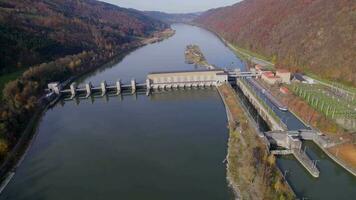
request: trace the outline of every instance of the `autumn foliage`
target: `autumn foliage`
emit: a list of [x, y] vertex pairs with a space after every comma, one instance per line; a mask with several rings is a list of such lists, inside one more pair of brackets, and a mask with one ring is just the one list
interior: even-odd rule
[[122, 8], [98, 1], [90, 0], [38, 0], [34, 1], [30, 0], [0, 0], [0, 42], [1, 46], [0, 53], [0, 73], [4, 73], [15, 70], [13, 68], [21, 68], [50, 61], [68, 55], [78, 54], [83, 51], [88, 51], [93, 50], [97, 52], [104, 51], [108, 54], [117, 52], [130, 45], [130, 43], [155, 31], [167, 27], [163, 23], [148, 17], [141, 12]]
[[0, 104], [0, 162], [4, 159], [5, 155], [20, 139], [23, 131], [33, 117], [35, 112], [47, 102], [42, 102], [45, 86], [52, 81], [63, 81], [70, 77], [77, 76], [104, 64], [115, 56], [134, 48], [142, 45], [142, 39], [166, 28], [166, 24], [150, 18], [136, 10], [120, 8], [106, 3], [92, 0], [9, 0], [0, 0], [0, 75], [5, 76], [9, 72], [21, 69], [28, 69], [18, 78], [5, 86]]
[[356, 26], [356, 0], [245, 0], [232, 6], [211, 10], [206, 12], [196, 19], [195, 22], [209, 29], [214, 31], [236, 45], [249, 50], [257, 52], [270, 58], [277, 61], [277, 65], [291, 68], [293, 71], [298, 70], [308, 71], [322, 76], [330, 80], [342, 82], [356, 87], [356, 36], [355, 32]]

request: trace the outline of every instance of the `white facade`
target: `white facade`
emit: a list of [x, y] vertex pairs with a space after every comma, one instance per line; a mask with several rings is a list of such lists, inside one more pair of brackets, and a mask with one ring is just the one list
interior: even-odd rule
[[169, 87], [173, 85], [181, 87], [198, 86], [208, 86], [217, 85], [224, 82], [228, 82], [228, 74], [223, 70], [206, 70], [202, 71], [192, 71], [172, 72], [152, 73], [147, 76], [153, 88], [162, 88]]

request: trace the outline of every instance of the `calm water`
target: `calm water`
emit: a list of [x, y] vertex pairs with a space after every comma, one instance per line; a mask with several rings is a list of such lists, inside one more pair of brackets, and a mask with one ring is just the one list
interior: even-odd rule
[[[102, 98], [83, 100], [62, 102], [46, 113], [40, 122], [37, 135], [23, 163], [18, 169], [13, 179], [0, 197], [0, 199], [34, 199], [38, 200], [87, 199], [123, 199], [127, 200], [150, 199], [231, 199], [231, 193], [227, 185], [225, 165], [221, 162], [226, 158], [226, 147], [228, 134], [225, 110], [215, 89], [192, 90], [157, 93], [148, 97], [144, 95]], [[146, 46], [135, 51], [113, 66], [101, 69], [85, 77], [83, 82], [91, 81], [95, 85], [103, 80], [114, 82], [119, 78], [127, 83], [132, 78], [143, 82], [148, 72], [159, 71], [193, 69], [195, 66], [184, 64], [184, 50], [187, 44], [199, 44], [210, 63], [225, 67], [242, 67], [243, 63], [211, 33], [196, 27], [178, 24], [172, 27], [178, 31], [175, 36], [160, 43]], [[334, 189], [343, 192], [350, 197], [355, 196], [355, 179], [326, 158], [327, 168], [321, 163], [321, 179], [313, 180], [295, 161], [285, 158], [279, 160], [281, 167], [290, 171], [289, 179], [298, 193], [313, 199], [320, 199], [322, 193], [322, 199], [334, 199]], [[316, 149], [310, 150], [318, 156], [324, 155]]]

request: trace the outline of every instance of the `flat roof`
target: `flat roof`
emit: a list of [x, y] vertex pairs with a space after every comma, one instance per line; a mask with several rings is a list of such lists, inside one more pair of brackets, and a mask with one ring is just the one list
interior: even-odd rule
[[177, 71], [179, 70], [175, 71], [167, 71], [153, 72], [149, 73], [149, 75], [152, 74], [152, 75], [157, 74], [161, 74], [176, 73], [183, 73], [198, 72], [221, 72], [221, 71], [225, 72], [224, 70], [220, 69], [214, 69], [210, 70], [206, 69], [207, 70], [187, 70]]

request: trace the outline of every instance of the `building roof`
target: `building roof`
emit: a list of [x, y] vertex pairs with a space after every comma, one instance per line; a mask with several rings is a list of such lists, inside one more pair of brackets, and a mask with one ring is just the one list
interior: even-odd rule
[[224, 70], [220, 69], [216, 69], [210, 70], [204, 69], [206, 70], [187, 70], [177, 71], [179, 70], [175, 71], [168, 71], [152, 72], [148, 74], [161, 74], [176, 73], [182, 73], [197, 72], [224, 72]]
[[265, 72], [262, 74], [268, 78], [275, 78], [275, 76], [272, 72], [268, 71], [269, 72]]
[[216, 73], [216, 75], [228, 75], [228, 73], [224, 72], [220, 72]]

